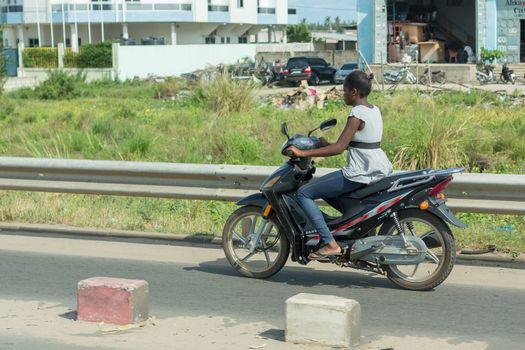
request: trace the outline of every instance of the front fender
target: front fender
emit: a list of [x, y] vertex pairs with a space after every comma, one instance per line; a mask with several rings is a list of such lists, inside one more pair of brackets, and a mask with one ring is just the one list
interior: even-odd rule
[[251, 205], [259, 207], [263, 209], [268, 205], [268, 200], [264, 197], [262, 193], [256, 193], [242, 199], [236, 203], [237, 205], [242, 206]]

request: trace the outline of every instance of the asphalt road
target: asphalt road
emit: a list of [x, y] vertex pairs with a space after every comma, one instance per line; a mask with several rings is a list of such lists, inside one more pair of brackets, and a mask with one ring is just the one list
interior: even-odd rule
[[[164, 242], [117, 242], [106, 240], [27, 236], [2, 233], [0, 237], [0, 301], [54, 303], [74, 310], [76, 302], [76, 286], [78, 281], [95, 276], [146, 279], [150, 286], [150, 313], [161, 319], [177, 316], [198, 317], [227, 317], [234, 324], [261, 322], [272, 325], [276, 338], [281, 337], [285, 324], [284, 304], [286, 299], [298, 293], [330, 294], [357, 300], [362, 305], [363, 335], [366, 342], [373, 342], [384, 335], [401, 338], [423, 336], [434, 339], [445, 339], [452, 349], [455, 345], [476, 342], [483, 344], [483, 349], [525, 349], [525, 270], [493, 267], [456, 266], [448, 281], [431, 292], [413, 292], [399, 289], [383, 277], [316, 263], [303, 267], [290, 262], [280, 273], [267, 280], [256, 280], [239, 277], [224, 258], [222, 250], [208, 247], [168, 245]], [[30, 328], [22, 327], [15, 336], [10, 336], [8, 316], [0, 312], [0, 349], [28, 349], [38, 345], [41, 350], [48, 341], [50, 349], [62, 349], [60, 342], [42, 337], [33, 341]], [[85, 349], [81, 344], [74, 347], [64, 345], [64, 349]], [[12, 317], [16, 317], [16, 311], [11, 311]]]

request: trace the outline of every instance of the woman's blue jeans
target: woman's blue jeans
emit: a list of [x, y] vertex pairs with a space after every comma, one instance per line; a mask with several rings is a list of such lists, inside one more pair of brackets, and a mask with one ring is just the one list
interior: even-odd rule
[[351, 181], [344, 177], [341, 170], [326, 175], [303, 186], [297, 192], [297, 199], [300, 205], [310, 219], [317, 230], [321, 237], [321, 243], [328, 243], [334, 240], [334, 239], [325, 221], [322, 213], [314, 201], [317, 199], [324, 199], [329, 201], [334, 198], [342, 194], [355, 191], [367, 185]]

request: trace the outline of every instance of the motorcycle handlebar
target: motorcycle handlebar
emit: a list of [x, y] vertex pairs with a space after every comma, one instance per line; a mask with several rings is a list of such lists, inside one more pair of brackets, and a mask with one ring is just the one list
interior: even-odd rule
[[287, 148], [284, 152], [286, 156], [293, 157], [294, 155], [292, 151], [288, 148], [288, 150]]

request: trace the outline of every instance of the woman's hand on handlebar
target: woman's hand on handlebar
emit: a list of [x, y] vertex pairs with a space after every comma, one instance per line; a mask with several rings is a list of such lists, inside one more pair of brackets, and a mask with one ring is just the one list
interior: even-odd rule
[[300, 150], [294, 146], [290, 146], [285, 151], [288, 156], [293, 156], [301, 158], [305, 157], [304, 152], [305, 151]]
[[320, 141], [320, 145], [321, 147], [325, 147], [331, 144], [323, 137], [320, 137], [319, 140]]

